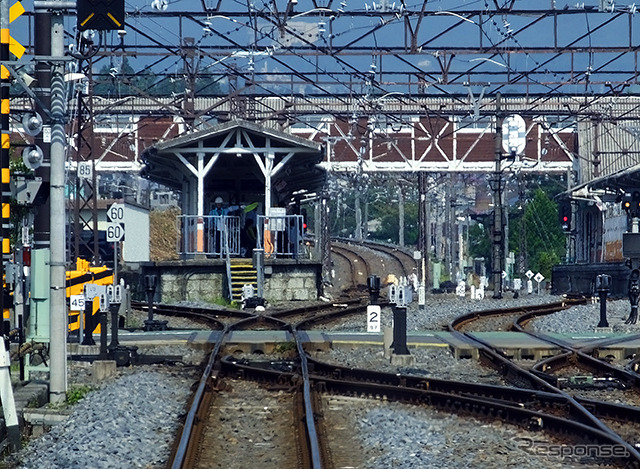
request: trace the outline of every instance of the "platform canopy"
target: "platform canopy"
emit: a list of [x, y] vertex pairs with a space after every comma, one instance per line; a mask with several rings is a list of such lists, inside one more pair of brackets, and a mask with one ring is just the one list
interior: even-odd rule
[[596, 195], [601, 201], [612, 202], [618, 201], [625, 192], [629, 192], [640, 187], [640, 164], [636, 164], [632, 166], [602, 177], [593, 179], [585, 183], [579, 185], [565, 192], [562, 196], [577, 199], [584, 198], [594, 198]]
[[235, 120], [159, 142], [144, 150], [142, 157], [145, 167], [145, 176], [151, 180], [182, 192], [183, 202], [183, 213], [200, 216], [205, 215], [214, 199], [221, 195], [226, 203], [237, 204], [264, 201], [263, 209], [266, 215], [272, 206], [285, 206], [296, 198], [320, 189], [326, 180], [326, 172], [318, 165], [322, 158], [322, 145], [306, 139], [247, 121]]

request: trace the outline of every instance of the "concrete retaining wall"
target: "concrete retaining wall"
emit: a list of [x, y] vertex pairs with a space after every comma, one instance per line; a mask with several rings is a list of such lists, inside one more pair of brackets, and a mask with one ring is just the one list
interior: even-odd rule
[[264, 296], [268, 301], [317, 300], [320, 292], [320, 264], [276, 264], [274, 265], [265, 265], [265, 281]]
[[[227, 289], [226, 268], [223, 262], [206, 261], [201, 263], [180, 262], [142, 265], [139, 272], [134, 275], [127, 275], [127, 282], [132, 286], [133, 298], [142, 301], [146, 301], [146, 294], [142, 285], [145, 275], [156, 275], [160, 282], [153, 301], [164, 303], [172, 303], [180, 301], [200, 301], [215, 303], [228, 296]], [[316, 300], [320, 294], [321, 265], [316, 263], [301, 263], [285, 260], [277, 260], [265, 265], [265, 275], [264, 298], [270, 302], [301, 300]]]

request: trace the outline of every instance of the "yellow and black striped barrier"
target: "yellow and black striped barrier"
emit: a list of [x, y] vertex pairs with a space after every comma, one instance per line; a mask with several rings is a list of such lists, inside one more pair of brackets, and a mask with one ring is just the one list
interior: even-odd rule
[[[76, 270], [70, 270], [66, 272], [66, 293], [67, 301], [70, 302], [71, 296], [84, 294], [84, 285], [90, 283], [104, 286], [113, 284], [113, 271], [105, 266], [91, 266], [89, 262], [83, 259], [78, 258], [76, 264]], [[68, 332], [75, 332], [80, 330], [80, 311], [72, 309], [69, 303]], [[92, 317], [98, 313], [99, 309], [99, 303], [98, 298], [95, 298], [93, 303], [92, 312]], [[100, 333], [100, 326], [96, 320], [92, 323], [97, 325], [93, 332]]]

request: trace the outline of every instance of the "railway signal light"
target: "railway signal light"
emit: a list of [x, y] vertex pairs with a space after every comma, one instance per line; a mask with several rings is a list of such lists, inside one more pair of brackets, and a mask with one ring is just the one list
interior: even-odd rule
[[626, 211], [629, 216], [634, 217], [640, 217], [640, 191], [634, 191], [632, 192], [625, 192], [622, 198], [622, 208]]
[[571, 232], [572, 212], [571, 203], [567, 201], [560, 203], [559, 212], [559, 220], [563, 231], [567, 232]]

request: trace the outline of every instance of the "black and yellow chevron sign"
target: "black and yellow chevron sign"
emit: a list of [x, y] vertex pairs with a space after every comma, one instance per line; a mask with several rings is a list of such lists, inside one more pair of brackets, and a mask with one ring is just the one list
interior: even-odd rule
[[124, 28], [125, 13], [124, 0], [77, 0], [77, 24], [78, 30], [119, 30]]
[[[13, 37], [9, 36], [9, 50], [12, 54], [18, 58], [21, 58], [25, 51], [25, 47], [13, 38]], [[9, 22], [12, 22], [25, 12], [24, 8], [20, 2], [16, 2], [9, 10]]]

